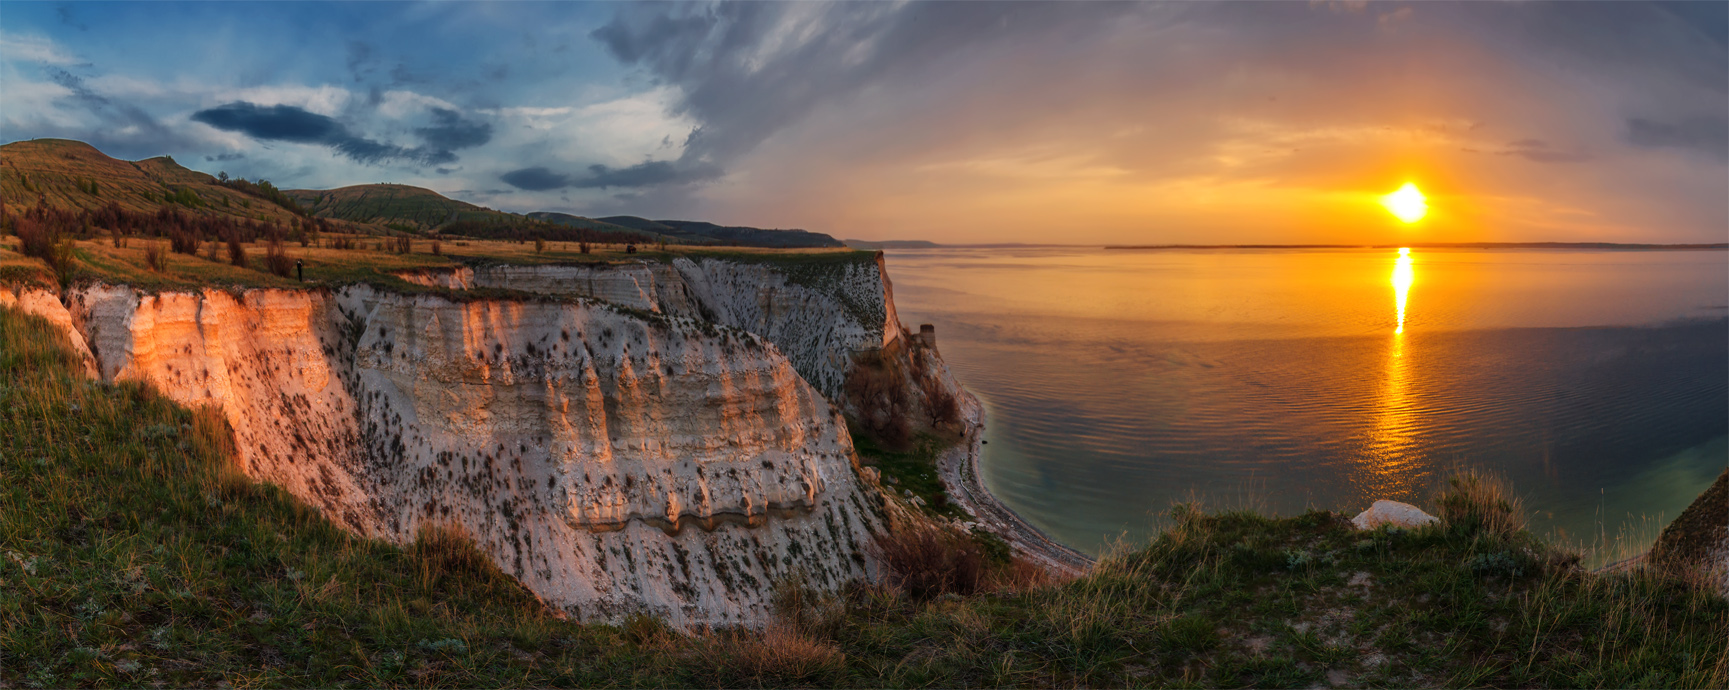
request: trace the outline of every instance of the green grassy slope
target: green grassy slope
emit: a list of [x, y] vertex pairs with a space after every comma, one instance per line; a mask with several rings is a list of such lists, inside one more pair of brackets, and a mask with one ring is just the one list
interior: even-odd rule
[[518, 216], [447, 198], [429, 189], [397, 184], [370, 184], [345, 187], [331, 190], [286, 190], [300, 205], [316, 216], [365, 223], [405, 225], [420, 230], [427, 230], [453, 221], [508, 222], [519, 220]]
[[[115, 159], [82, 142], [54, 138], [14, 142], [0, 147], [0, 195], [10, 213], [21, 214], [25, 208], [43, 203], [53, 207], [76, 210], [95, 209], [114, 202], [130, 212], [153, 213], [165, 204], [173, 204], [186, 213], [285, 224], [294, 216], [290, 211], [271, 202], [218, 184], [214, 177], [182, 167], [166, 156], [131, 162]], [[191, 204], [168, 201], [176, 193]]]
[[1340, 516], [1322, 511], [1279, 521], [1241, 512], [1209, 517], [1179, 510], [1174, 527], [1150, 544], [1107, 558], [1088, 576], [1061, 585], [1003, 580], [976, 594], [917, 598], [890, 588], [860, 586], [829, 600], [782, 588], [780, 623], [761, 633], [672, 632], [645, 618], [619, 627], [558, 621], [454, 534], [429, 534], [406, 549], [349, 535], [276, 488], [250, 482], [234, 470], [228, 432], [218, 415], [181, 408], [137, 384], [101, 385], [82, 379], [62, 337], [43, 320], [0, 308], [0, 536], [0, 678], [13, 687], [122, 685], [448, 687], [503, 686], [1071, 686], [1294, 687], [1326, 683], [1372, 686], [1724, 687], [1729, 601], [1645, 572], [1602, 577], [1584, 572], [1522, 531], [1490, 529], [1507, 516], [1491, 500], [1454, 500], [1445, 525], [1411, 531], [1353, 532]]
[[636, 231], [645, 241], [652, 242], [661, 240], [664, 236], [658, 233], [640, 230], [636, 228], [612, 224], [590, 218], [555, 212], [531, 212], [524, 215], [529, 218], [559, 225], [578, 228], [618, 232], [625, 232]]

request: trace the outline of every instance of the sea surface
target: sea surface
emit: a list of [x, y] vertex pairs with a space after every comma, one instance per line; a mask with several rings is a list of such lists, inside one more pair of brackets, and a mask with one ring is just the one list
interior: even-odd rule
[[1721, 251], [1536, 250], [1112, 250], [1085, 248], [890, 250], [887, 256], [902, 322], [935, 324], [939, 348], [959, 379], [987, 404], [984, 480], [1001, 500], [1055, 538], [1090, 553], [1145, 542], [1177, 502], [1194, 501], [1211, 510], [1252, 508], [1288, 516], [1313, 507], [1355, 513], [1381, 497], [1429, 506], [1445, 479], [1464, 468], [1484, 468], [1511, 482], [1538, 533], [1587, 549], [1597, 564], [1642, 550], [1729, 462], [1729, 254]]

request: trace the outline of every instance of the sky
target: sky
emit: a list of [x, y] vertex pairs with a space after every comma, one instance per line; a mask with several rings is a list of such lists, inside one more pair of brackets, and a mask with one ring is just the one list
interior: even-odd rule
[[[634, 215], [825, 232], [837, 237], [969, 243], [1343, 243], [1521, 241], [1729, 242], [1729, 3], [1297, 2], [1264, 3], [992, 2], [482, 3], [0, 3], [0, 142], [52, 136], [82, 140], [125, 160], [169, 154], [185, 166], [303, 189], [394, 181], [500, 210]], [[1408, 181], [1429, 196], [1430, 215], [1407, 226], [1376, 202]]]

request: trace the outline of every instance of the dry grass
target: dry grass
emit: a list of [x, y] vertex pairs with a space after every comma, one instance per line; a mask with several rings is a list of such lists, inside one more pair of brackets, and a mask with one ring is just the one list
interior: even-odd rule
[[1449, 486], [1437, 499], [1439, 517], [1452, 527], [1471, 533], [1481, 532], [1498, 537], [1508, 537], [1525, 530], [1527, 526], [1522, 500], [1515, 496], [1505, 481], [1498, 477], [1478, 471], [1467, 471], [1449, 480]]
[[696, 657], [713, 676], [712, 680], [720, 686], [776, 686], [829, 685], [845, 670], [846, 656], [836, 644], [823, 640], [784, 623], [772, 623], [763, 631], [729, 630], [699, 635], [690, 641]]
[[986, 583], [988, 568], [985, 557], [978, 545], [971, 540], [939, 528], [919, 525], [910, 525], [878, 538], [874, 550], [887, 571], [886, 583], [916, 600], [927, 600], [946, 594], [969, 595], [980, 590]]

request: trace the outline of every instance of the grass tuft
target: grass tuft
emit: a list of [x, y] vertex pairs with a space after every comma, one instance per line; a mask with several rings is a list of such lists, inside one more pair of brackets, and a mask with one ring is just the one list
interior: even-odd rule
[[1498, 477], [1477, 471], [1467, 471], [1449, 480], [1448, 487], [1437, 500], [1440, 518], [1454, 529], [1470, 534], [1482, 533], [1498, 537], [1506, 537], [1525, 531], [1527, 524], [1522, 501], [1513, 495], [1507, 484]]

